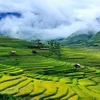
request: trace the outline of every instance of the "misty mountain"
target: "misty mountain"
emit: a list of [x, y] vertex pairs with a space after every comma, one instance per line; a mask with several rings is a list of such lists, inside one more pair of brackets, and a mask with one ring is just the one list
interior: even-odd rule
[[[66, 31], [68, 27], [70, 27], [72, 23], [71, 22], [70, 20], [63, 19], [54, 17], [53, 16], [51, 20], [51, 17], [41, 14], [43, 13], [38, 13], [38, 11], [36, 12], [32, 12], [30, 16], [26, 15], [29, 17], [31, 16], [35, 18], [31, 19], [30, 18], [26, 21], [25, 22], [24, 24], [20, 23], [22, 21], [24, 21], [22, 16], [25, 16], [17, 12], [12, 12], [0, 13], [0, 20], [2, 19], [6, 19], [7, 17], [11, 17], [13, 16], [17, 18], [20, 18], [15, 20], [17, 21], [15, 22], [10, 21], [13, 19], [8, 19], [3, 22], [1, 22], [1, 25], [4, 27], [1, 27], [0, 31], [0, 35], [3, 36], [7, 36], [29, 40], [32, 40], [37, 38], [42, 39], [53, 39], [51, 38], [56, 39], [58, 37], [59, 37], [58, 40], [61, 41], [65, 41], [61, 43], [63, 43], [67, 45], [74, 44], [78, 44], [76, 43], [80, 44], [86, 42], [92, 37], [95, 32], [95, 31], [92, 27], [93, 23], [92, 23], [88, 25], [91, 28], [81, 29], [77, 29], [77, 31], [75, 26], [71, 28], [69, 32]], [[94, 20], [94, 24], [95, 22], [98, 23], [100, 26], [100, 17], [98, 17]], [[83, 21], [78, 19], [76, 20], [74, 19], [76, 23]], [[63, 32], [60, 33], [60, 29], [61, 31], [63, 27], [64, 28]], [[71, 34], [67, 39], [66, 37], [68, 36], [65, 34]], [[75, 28], [74, 32], [70, 33], [70, 31], [74, 29]], [[16, 27], [17, 23], [20, 26]], [[31, 22], [27, 23], [29, 19], [29, 21]], [[9, 22], [11, 25], [11, 26], [8, 24]], [[12, 25], [12, 30], [11, 28]], [[20, 21], [18, 20], [20, 19]], [[64, 26], [66, 26], [66, 27], [64, 27]], [[59, 32], [58, 30], [59, 28]], [[64, 32], [64, 35], [63, 33]]]
[[[82, 45], [90, 47], [90, 46], [95, 47], [100, 47], [100, 31], [94, 34], [94, 32], [92, 31], [88, 31], [88, 34], [84, 33], [86, 34], [83, 34], [78, 31], [79, 32], [76, 32], [71, 35], [67, 38], [60, 41], [61, 44], [65, 46], [71, 46], [78, 45]], [[78, 33], [80, 34], [77, 34]]]
[[100, 22], [100, 17], [96, 18], [96, 20], [99, 24]]
[[90, 40], [91, 42], [95, 42], [98, 43], [99, 42], [100, 44], [100, 31], [96, 33]]
[[29, 40], [29, 39], [32, 40], [36, 38], [41, 39], [47, 40], [50, 39], [62, 38], [66, 38], [72, 34], [80, 30], [86, 29], [86, 28], [90, 30], [91, 29], [98, 31], [99, 31], [100, 25], [100, 7], [99, 5], [100, 1], [88, 0], [84, 1], [86, 2], [82, 2], [79, 0], [37, 0], [6, 0], [6, 2], [3, 1], [5, 0], [0, 0], [0, 32], [3, 36], [4, 35], [17, 38]]
[[83, 44], [89, 41], [89, 39], [91, 39], [93, 37], [94, 33], [94, 31], [93, 31], [82, 30], [78, 31], [72, 34], [68, 37], [62, 41], [61, 42], [62, 45], [66, 45], [79, 44]]
[[88, 42], [88, 46], [99, 46], [100, 48], [100, 31], [96, 33]]

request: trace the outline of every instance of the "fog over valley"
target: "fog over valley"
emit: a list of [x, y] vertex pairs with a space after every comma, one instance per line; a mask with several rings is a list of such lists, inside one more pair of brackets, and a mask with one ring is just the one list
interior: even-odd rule
[[98, 0], [56, 0], [4, 0], [0, 0], [0, 35], [8, 36], [18, 38], [31, 40], [36, 39], [50, 39], [61, 38], [65, 38], [72, 34], [73, 33], [79, 30], [91, 30], [95, 32], [99, 31], [100, 25], [100, 5], [99, 7], [100, 1]]

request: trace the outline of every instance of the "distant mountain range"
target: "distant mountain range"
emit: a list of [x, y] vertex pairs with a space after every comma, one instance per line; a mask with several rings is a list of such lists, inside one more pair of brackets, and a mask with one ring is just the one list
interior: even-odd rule
[[[95, 33], [97, 32], [90, 29], [85, 29], [83, 30], [79, 30], [69, 36], [70, 37], [64, 38], [60, 38], [56, 40], [60, 41], [61, 44], [65, 46], [68, 45], [77, 45], [77, 44], [89, 46], [100, 46], [100, 32]], [[17, 12], [0, 12], [0, 20], [2, 20], [4, 18], [8, 17], [12, 17], [13, 16], [19, 18], [23, 16], [19, 13]], [[1, 30], [0, 35], [1, 36], [9, 36], [5, 34], [7, 34], [7, 32], [6, 31], [2, 32]], [[96, 21], [99, 25], [100, 23], [100, 17], [99, 17], [95, 19], [95, 23]], [[44, 23], [43, 25], [45, 26]], [[51, 26], [53, 26], [52, 24]], [[56, 26], [55, 24], [54, 26]], [[67, 26], [67, 23], [66, 24]], [[34, 26], [33, 27], [34, 29]]]
[[61, 44], [65, 46], [75, 45], [79, 45], [92, 46], [100, 46], [100, 31], [94, 34], [94, 32], [93, 31], [89, 31], [84, 33], [84, 31], [78, 31], [74, 33], [68, 37], [62, 40], [63, 39], [59, 40], [61, 39], [57, 40], [60, 41]]

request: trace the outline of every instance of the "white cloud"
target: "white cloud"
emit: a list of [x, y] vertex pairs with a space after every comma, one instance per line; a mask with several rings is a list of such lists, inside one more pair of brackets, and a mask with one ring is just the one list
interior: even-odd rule
[[[0, 12], [18, 12], [22, 14], [22, 17], [20, 18], [12, 17], [8, 17], [4, 19], [3, 18], [0, 22], [1, 31], [8, 31], [7, 35], [8, 34], [13, 37], [15, 37], [27, 39], [40, 38], [44, 39], [62, 37], [66, 37], [75, 32], [78, 30], [87, 28], [88, 26], [88, 25], [97, 30], [99, 30], [98, 25], [99, 27], [98, 23], [94, 22], [95, 19], [100, 16], [100, 5], [99, 7], [100, 1], [98, 0], [76, 0], [4, 0], [0, 0]], [[89, 25], [92, 24], [94, 25]]]

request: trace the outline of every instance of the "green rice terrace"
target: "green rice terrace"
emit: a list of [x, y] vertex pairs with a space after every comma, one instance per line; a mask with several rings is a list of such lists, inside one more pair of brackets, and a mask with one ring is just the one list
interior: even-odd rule
[[[0, 100], [100, 100], [100, 50], [97, 48], [88, 48], [84, 47], [83, 49], [77, 48], [78, 49], [67, 47], [62, 47], [61, 50], [62, 57], [59, 60], [54, 54], [53, 56], [49, 56], [49, 51], [47, 50], [43, 50], [35, 49], [37, 52], [37, 54], [32, 54], [32, 49], [28, 48], [28, 45], [32, 44], [32, 43], [25, 41], [17, 39], [12, 39], [8, 38], [0, 37]], [[77, 70], [74, 66], [75, 63], [80, 63], [82, 68], [78, 69]], [[16, 51], [16, 55], [12, 55], [11, 56], [10, 51]]]

